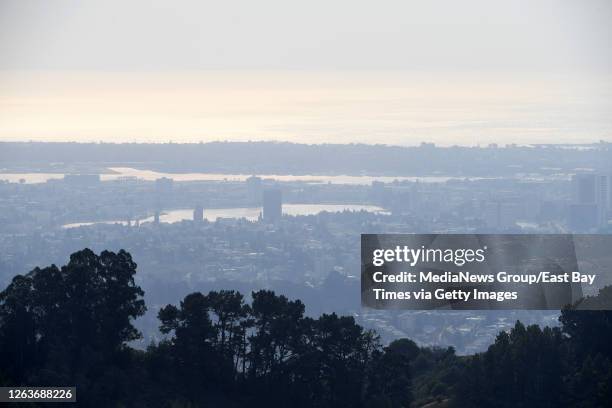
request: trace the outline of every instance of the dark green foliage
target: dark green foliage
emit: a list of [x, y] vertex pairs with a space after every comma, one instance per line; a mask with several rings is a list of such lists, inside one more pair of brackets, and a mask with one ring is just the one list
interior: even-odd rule
[[94, 253], [87, 249], [73, 254], [67, 266], [38, 268], [23, 276], [16, 276], [0, 296], [0, 385], [76, 385], [80, 407], [309, 407], [404, 408], [481, 407], [612, 407], [612, 313], [581, 309], [594, 309], [610, 301], [612, 290], [605, 287], [597, 297], [588, 298], [562, 311], [560, 328], [526, 327], [518, 321], [509, 332], [501, 332], [485, 353], [459, 358], [453, 348], [424, 348], [407, 339], [397, 340], [382, 348], [375, 333], [362, 329], [352, 317], [325, 314], [316, 319], [304, 316], [305, 304], [265, 290], [252, 293], [250, 304], [239, 292], [227, 291], [188, 294], [178, 305], [167, 305], [159, 310], [160, 330], [167, 338], [141, 351], [127, 345], [140, 335], [131, 322], [145, 311], [142, 291], [134, 282], [136, 265], [125, 251]]
[[560, 328], [547, 328], [543, 330], [534, 325], [526, 327], [518, 321], [509, 333], [503, 332], [499, 334], [495, 341], [483, 355], [475, 357], [468, 365], [467, 372], [459, 388], [457, 397], [463, 406], [502, 407], [557, 407], [561, 404], [563, 348], [563, 340]]
[[[462, 359], [455, 354], [455, 350], [451, 347], [445, 348], [436, 347], [428, 348], [419, 348], [415, 350], [416, 344], [407, 339], [404, 339], [391, 343], [391, 346], [399, 342], [404, 343], [401, 349], [411, 350], [410, 354], [416, 356], [412, 359], [411, 368], [414, 376], [413, 383], [413, 391], [415, 399], [419, 406], [424, 405], [433, 401], [445, 401], [452, 397], [455, 393], [457, 384], [462, 378], [465, 368]], [[408, 342], [414, 344], [408, 348]]]
[[[0, 293], [0, 356], [8, 384], [50, 384], [59, 385], [78, 384], [81, 394], [105, 402], [112, 394], [119, 395], [123, 391], [117, 381], [129, 363], [131, 350], [125, 346], [127, 342], [137, 339], [140, 335], [131, 322], [145, 312], [143, 292], [134, 282], [136, 266], [128, 252], [121, 251], [116, 254], [106, 251], [97, 256], [88, 248], [72, 255], [68, 264], [59, 269], [54, 265], [42, 269], [37, 268], [24, 276], [16, 276], [5, 290]], [[101, 377], [109, 379], [102, 384], [96, 380]]]
[[509, 333], [503, 332], [498, 335], [494, 344], [484, 353], [468, 358], [464, 373], [457, 387], [455, 405], [462, 407], [595, 407], [612, 406], [612, 312], [604, 310], [576, 310], [580, 308], [592, 309], [611, 304], [612, 286], [601, 289], [599, 296], [587, 298], [563, 310], [560, 317], [561, 328], [540, 328], [536, 326], [524, 326], [518, 321]]
[[401, 347], [395, 347], [393, 342], [389, 347], [386, 347], [383, 353], [379, 352], [375, 353], [375, 357], [370, 369], [370, 382], [367, 392], [368, 407], [409, 407], [412, 399], [411, 384], [411, 362], [410, 353]]
[[578, 310], [583, 309], [611, 308], [612, 302], [612, 286], [607, 286], [599, 291], [599, 295], [586, 298], [571, 307], [562, 310], [560, 320], [563, 326], [563, 331], [568, 338], [568, 351], [567, 363], [569, 367], [569, 372], [566, 379], [567, 387], [567, 401], [574, 406], [588, 408], [612, 405], [612, 311], [590, 310]]
[[62, 267], [37, 268], [24, 276], [17, 276], [0, 295], [0, 380], [2, 385], [76, 385], [79, 405], [97, 407], [131, 406], [138, 407], [258, 406], [273, 407], [361, 407], [373, 401], [384, 402], [386, 407], [407, 407], [410, 402], [410, 384], [409, 357], [382, 350], [375, 335], [356, 324], [352, 317], [324, 315], [317, 319], [304, 317], [304, 304], [265, 290], [253, 293], [250, 306], [239, 292], [229, 291], [189, 294], [177, 305], [167, 305], [159, 310], [160, 330], [167, 338], [141, 352], [126, 345], [140, 336], [131, 321], [144, 313], [143, 291], [133, 282], [136, 266], [127, 252], [95, 254], [87, 249], [72, 255], [68, 264]]
[[304, 305], [299, 301], [291, 301], [270, 291], [261, 290], [252, 294], [252, 305], [245, 304], [242, 295], [234, 291], [211, 292], [206, 295], [195, 293], [187, 296], [178, 307], [168, 305], [160, 310], [161, 332], [173, 335], [170, 339], [149, 349], [150, 363], [172, 376], [156, 377], [163, 382], [159, 385], [172, 384], [186, 402], [210, 406], [214, 402], [224, 405], [251, 403], [260, 406], [330, 407], [334, 406], [361, 407], [363, 403], [369, 365], [374, 353], [380, 353], [377, 337], [357, 325], [352, 317], [339, 317], [334, 314], [322, 316], [316, 320], [304, 317]]

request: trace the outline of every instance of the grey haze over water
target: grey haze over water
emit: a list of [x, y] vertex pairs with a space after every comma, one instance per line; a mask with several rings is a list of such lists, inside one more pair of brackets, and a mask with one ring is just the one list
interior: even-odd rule
[[610, 47], [612, 7], [608, 1], [429, 1], [333, 2], [315, 1], [299, 4], [270, 0], [260, 2], [160, 1], [54, 1], [6, 0], [0, 6], [0, 140], [23, 141], [189, 142], [267, 140], [307, 143], [381, 143], [412, 146], [424, 141], [445, 145], [560, 143], [591, 143], [612, 137], [611, 79], [612, 55]]
[[273, 141], [286, 141], [311, 144], [332, 143], [352, 143], [410, 145], [431, 142], [441, 145], [459, 145], [575, 143], [591, 143], [612, 138], [612, 81], [606, 76], [503, 75], [450, 74], [440, 75], [382, 71], [354, 72], [308, 72], [274, 71], [138, 73], [76, 72], [0, 72], [0, 141], [154, 142]]

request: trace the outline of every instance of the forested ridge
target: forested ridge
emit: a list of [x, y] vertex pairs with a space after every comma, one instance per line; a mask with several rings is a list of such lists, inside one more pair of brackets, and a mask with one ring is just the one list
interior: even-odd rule
[[[0, 386], [76, 386], [79, 407], [501, 407], [603, 407], [612, 405], [612, 312], [562, 310], [559, 327], [525, 326], [519, 322], [508, 332], [501, 332], [486, 352], [471, 356], [457, 356], [452, 348], [419, 347], [407, 338], [383, 346], [375, 333], [356, 324], [353, 317], [326, 313], [315, 319], [305, 316], [305, 304], [264, 289], [246, 296], [233, 290], [189, 293], [179, 304], [162, 307], [158, 314], [160, 330], [166, 337], [140, 351], [129, 344], [141, 336], [132, 322], [146, 311], [144, 291], [135, 283], [136, 264], [127, 251], [94, 253], [88, 248], [73, 254], [65, 267], [47, 266], [16, 277], [0, 294]], [[597, 296], [582, 301], [595, 303], [612, 301], [612, 287], [606, 287]]]

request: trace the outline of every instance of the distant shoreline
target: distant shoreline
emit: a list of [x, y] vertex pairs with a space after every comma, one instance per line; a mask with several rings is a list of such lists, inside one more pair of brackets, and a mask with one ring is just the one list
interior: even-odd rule
[[551, 176], [593, 171], [609, 172], [612, 161], [612, 143], [602, 142], [589, 144], [571, 145], [566, 144], [529, 146], [509, 145], [502, 147], [494, 144], [483, 147], [438, 147], [430, 142], [413, 147], [404, 147], [387, 145], [341, 144], [308, 145], [285, 142], [219, 142], [182, 144], [126, 143], [0, 142], [0, 173], [59, 173], [82, 174], [95, 173], [106, 174], [111, 167], [126, 167], [163, 173], [206, 173], [217, 174], [310, 176], [443, 177], [466, 178], [478, 178]]

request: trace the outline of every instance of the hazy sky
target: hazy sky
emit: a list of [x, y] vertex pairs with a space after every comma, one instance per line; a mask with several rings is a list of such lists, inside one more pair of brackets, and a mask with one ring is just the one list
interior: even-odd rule
[[84, 69], [107, 70], [210, 69], [395, 69], [452, 71], [457, 70], [561, 70], [592, 69], [609, 72], [611, 66], [612, 2], [605, 0], [465, 0], [375, 1], [313, 0], [305, 1], [271, 0], [208, 1], [204, 0], [0, 0], [0, 66], [6, 69]]
[[455, 143], [589, 141], [612, 138], [611, 100], [612, 36], [612, 1], [531, 0], [311, 1], [96, 0], [0, 0], [0, 140], [110, 140], [167, 141], [275, 139], [308, 142], [381, 142], [409, 144], [430, 140], [446, 144]]

